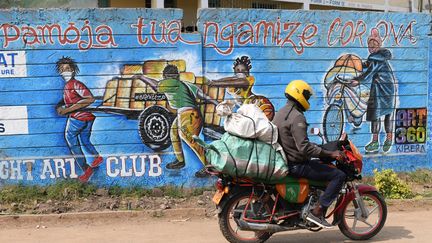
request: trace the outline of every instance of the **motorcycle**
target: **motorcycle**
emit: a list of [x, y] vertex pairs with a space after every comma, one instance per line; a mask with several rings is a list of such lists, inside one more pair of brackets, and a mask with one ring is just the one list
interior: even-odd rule
[[[318, 203], [318, 199], [326, 187], [326, 182], [309, 180], [302, 178], [296, 178], [289, 176], [273, 184], [258, 181], [248, 178], [236, 178], [216, 171], [208, 166], [207, 171], [218, 178], [215, 184], [216, 190], [213, 200], [217, 207], [220, 230], [225, 238], [231, 243], [249, 243], [264, 242], [275, 233], [280, 232], [298, 230], [308, 230], [314, 232], [319, 232], [322, 228], [306, 219], [312, 208]], [[333, 217], [332, 225], [337, 225], [344, 235], [353, 240], [367, 240], [379, 233], [385, 223], [387, 215], [387, 209], [385, 200], [375, 187], [357, 183], [361, 180], [362, 162], [362, 157], [355, 145], [347, 139], [343, 142], [338, 143], [339, 148], [345, 153], [346, 157], [343, 161], [336, 162], [336, 167], [346, 173], [347, 177], [337, 199], [325, 214], [325, 218]]]

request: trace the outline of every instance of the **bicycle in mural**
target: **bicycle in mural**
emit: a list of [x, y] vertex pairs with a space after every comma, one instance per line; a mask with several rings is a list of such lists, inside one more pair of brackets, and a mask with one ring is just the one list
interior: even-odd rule
[[359, 128], [362, 123], [363, 115], [366, 114], [366, 121], [370, 122], [370, 131], [372, 134], [372, 140], [364, 146], [367, 153], [377, 153], [380, 148], [380, 144], [379, 139], [381, 130], [382, 122], [384, 123], [385, 139], [382, 145], [382, 152], [386, 153], [389, 152], [393, 144], [394, 121], [393, 117], [396, 106], [396, 80], [394, 76], [392, 68], [389, 62], [393, 57], [391, 51], [386, 48], [382, 47], [382, 39], [377, 28], [372, 28], [367, 43], [369, 55], [363, 63], [360, 58], [353, 54], [342, 55], [328, 72], [325, 78], [325, 86], [327, 90], [326, 101], [328, 105], [323, 119], [324, 134], [327, 141], [337, 140], [341, 135], [344, 128], [344, 116], [346, 116], [349, 123], [352, 123], [354, 129]]
[[327, 91], [325, 99], [327, 106], [323, 119], [323, 132], [326, 141], [334, 141], [340, 138], [344, 129], [344, 125], [346, 120], [356, 128], [360, 127], [362, 123], [362, 118], [366, 111], [369, 97], [369, 89], [365, 84], [353, 85], [352, 80], [360, 75], [363, 71], [361, 59], [357, 56], [352, 54], [346, 54], [339, 57], [332, 68], [327, 73], [324, 79], [324, 84]]

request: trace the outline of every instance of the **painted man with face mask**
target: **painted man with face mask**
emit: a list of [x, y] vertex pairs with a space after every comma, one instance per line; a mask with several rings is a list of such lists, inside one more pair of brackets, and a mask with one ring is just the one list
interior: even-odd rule
[[[65, 82], [63, 98], [64, 105], [57, 106], [57, 111], [59, 115], [68, 116], [68, 118], [65, 130], [65, 138], [68, 146], [78, 165], [80, 166], [84, 173], [78, 177], [81, 182], [87, 182], [93, 174], [93, 169], [99, 166], [103, 160], [90, 141], [91, 130], [95, 117], [92, 113], [81, 110], [93, 103], [95, 99], [89, 89], [81, 82], [75, 79], [75, 75], [79, 73], [79, 68], [73, 59], [69, 57], [63, 57], [57, 61], [56, 66], [57, 72], [61, 75]], [[90, 153], [90, 155], [93, 159], [92, 163], [89, 165], [83, 152], [83, 148]]]

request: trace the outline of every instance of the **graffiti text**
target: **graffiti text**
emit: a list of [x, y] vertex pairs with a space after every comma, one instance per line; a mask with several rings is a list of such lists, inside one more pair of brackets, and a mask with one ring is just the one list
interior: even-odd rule
[[26, 171], [22, 169], [22, 165], [30, 165], [29, 167], [31, 168], [31, 165], [34, 164], [36, 160], [4, 160], [0, 161], [0, 179], [4, 180], [8, 179], [15, 180], [33, 180], [33, 176], [31, 170]]
[[169, 43], [174, 44], [179, 41], [183, 43], [190, 44], [199, 44], [199, 41], [189, 41], [184, 39], [181, 33], [181, 20], [173, 20], [169, 22], [163, 21], [159, 23], [156, 21], [150, 21], [150, 37], [147, 36], [144, 32], [145, 28], [149, 26], [149, 25], [144, 23], [144, 19], [140, 17], [137, 22], [137, 24], [132, 24], [131, 27], [137, 29], [137, 38], [139, 45], [146, 45], [149, 41], [149, 39], [158, 44], [163, 43]]
[[262, 43], [265, 47], [268, 43], [275, 46], [282, 47], [288, 46], [293, 47], [294, 52], [300, 55], [304, 52], [305, 47], [313, 46], [316, 42], [315, 38], [318, 33], [318, 26], [312, 23], [304, 24], [300, 22], [282, 22], [279, 18], [274, 22], [263, 20], [253, 24], [249, 22], [235, 23], [231, 23], [221, 26], [217, 23], [213, 22], [208, 22], [204, 23], [204, 46], [214, 48], [218, 53], [226, 55], [231, 54], [236, 43], [240, 46], [258, 44]]
[[7, 48], [12, 44], [18, 42], [25, 46], [47, 45], [48, 44], [53, 45], [58, 42], [61, 45], [77, 45], [80, 50], [87, 50], [91, 48], [98, 48], [117, 47], [111, 27], [107, 25], [100, 25], [93, 29], [89, 20], [85, 20], [83, 26], [77, 26], [75, 22], [70, 22], [66, 28], [63, 27], [58, 24], [50, 24], [31, 26], [18, 26], [13, 24], [5, 23], [1, 24], [0, 32], [3, 44], [3, 48]]
[[[327, 37], [327, 43], [329, 47], [334, 46], [338, 44], [341, 46], [346, 46], [351, 43], [354, 43], [357, 39], [361, 46], [365, 46], [364, 45], [368, 35], [366, 23], [362, 20], [358, 20], [355, 22], [351, 20], [343, 22], [341, 18], [336, 18], [330, 25]], [[390, 41], [391, 39], [396, 46], [400, 46], [402, 41], [406, 39], [413, 45], [417, 43], [417, 39], [414, 35], [413, 29], [416, 22], [415, 20], [411, 20], [407, 25], [401, 24], [398, 26], [392, 22], [382, 20], [377, 23], [375, 27], [380, 31], [380, 36], [383, 38], [383, 42], [387, 40]]]
[[[117, 176], [126, 177], [138, 177], [143, 176], [147, 172], [149, 177], [156, 177], [162, 175], [161, 160], [159, 155], [131, 155], [127, 156], [123, 156], [115, 157], [117, 156], [108, 157], [106, 161], [107, 167], [107, 175], [111, 177], [119, 177]], [[148, 163], [148, 173], [146, 170], [146, 163]]]
[[426, 119], [427, 115], [426, 108], [421, 108], [419, 109], [397, 109], [396, 116], [396, 120], [395, 143], [398, 144], [406, 144], [421, 143], [425, 143], [426, 139]]
[[424, 144], [406, 144], [404, 145], [396, 145], [396, 152], [399, 153], [424, 153], [426, 152]]

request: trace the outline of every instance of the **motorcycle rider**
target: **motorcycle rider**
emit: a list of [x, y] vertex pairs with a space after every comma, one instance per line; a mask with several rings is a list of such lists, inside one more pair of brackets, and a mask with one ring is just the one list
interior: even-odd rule
[[325, 181], [329, 181], [326, 190], [320, 197], [317, 205], [308, 215], [306, 219], [322, 227], [327, 228], [333, 227], [324, 218], [324, 212], [329, 207], [340, 191], [346, 177], [345, 173], [338, 169], [327, 164], [323, 164], [310, 158], [314, 158], [340, 160], [344, 158], [344, 154], [340, 151], [332, 151], [326, 150], [315, 144], [309, 141], [307, 134], [307, 124], [306, 119], [303, 113], [309, 109], [310, 105], [308, 101], [313, 92], [309, 84], [302, 80], [294, 80], [287, 85], [285, 91], [285, 96], [288, 99], [286, 105], [279, 110], [274, 117], [273, 122], [278, 128], [279, 136], [279, 142], [283, 148], [287, 158], [290, 175], [313, 180]]

